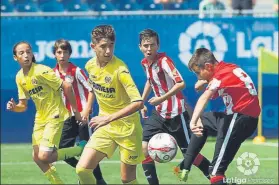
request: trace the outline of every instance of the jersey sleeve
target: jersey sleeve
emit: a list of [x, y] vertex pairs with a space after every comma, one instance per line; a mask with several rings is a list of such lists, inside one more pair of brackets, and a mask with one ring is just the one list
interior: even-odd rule
[[79, 68], [77, 68], [76, 71], [76, 79], [81, 83], [83, 87], [87, 89], [89, 92], [92, 91], [92, 87], [90, 85], [88, 81], [88, 78], [83, 70]]
[[206, 89], [207, 90], [215, 91], [214, 95], [210, 98], [213, 99], [215, 99], [219, 96], [218, 93], [219, 88], [220, 90], [221, 80], [219, 80], [215, 78], [212, 79], [212, 80], [208, 85]]
[[125, 89], [132, 103], [133, 102], [138, 101], [142, 101], [141, 95], [140, 94], [131, 76], [129, 71], [126, 67], [122, 66], [121, 66], [119, 70], [118, 75], [119, 80]]
[[44, 82], [52, 88], [52, 89], [57, 90], [60, 88], [63, 82], [63, 80], [61, 78], [57, 77], [55, 73], [51, 68], [47, 67], [43, 68], [41, 72], [38, 74], [37, 78], [42, 81]]
[[176, 83], [184, 81], [183, 80], [183, 79], [181, 75], [177, 69], [175, 67], [172, 60], [170, 58], [164, 57], [162, 60], [162, 68]]
[[17, 76], [16, 78], [16, 83], [18, 90], [18, 98], [21, 99], [30, 99], [30, 97], [27, 91], [25, 90], [24, 89], [21, 83], [20, 82], [19, 78]]

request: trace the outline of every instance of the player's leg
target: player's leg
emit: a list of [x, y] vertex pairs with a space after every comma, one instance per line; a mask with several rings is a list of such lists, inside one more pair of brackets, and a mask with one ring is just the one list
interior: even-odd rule
[[159, 182], [156, 171], [155, 163], [151, 158], [148, 153], [148, 143], [149, 141], [152, 137], [153, 136], [159, 133], [168, 132], [165, 130], [163, 130], [163, 122], [162, 118], [158, 115], [156, 111], [155, 110], [151, 113], [153, 114], [146, 120], [145, 120], [143, 128], [143, 135], [142, 148], [145, 158], [146, 159], [142, 161], [142, 166], [146, 177], [149, 184], [159, 184]]
[[[78, 136], [79, 132], [79, 127], [74, 116], [72, 116], [65, 120], [64, 125], [62, 132], [62, 134], [59, 146], [60, 149], [63, 148], [73, 147], [75, 145], [76, 137]], [[64, 160], [66, 163], [75, 168], [78, 162], [78, 160], [74, 157], [72, 158], [71, 158]], [[88, 141], [87, 139], [86, 141]]]
[[56, 161], [69, 159], [75, 156], [79, 156], [81, 154], [84, 147], [86, 143], [85, 141], [81, 141], [77, 146], [66, 148], [58, 149], [62, 133], [63, 125], [64, 127], [64, 122], [59, 122], [55, 120], [52, 120], [52, 122], [47, 123], [45, 127], [42, 140], [40, 143], [39, 152], [38, 156], [40, 160], [46, 163], [52, 163]]
[[[185, 158], [188, 146], [189, 142], [190, 144], [191, 133], [189, 125], [190, 117], [187, 111], [186, 110], [183, 114], [179, 115], [172, 119], [167, 122], [170, 122], [164, 125], [168, 126], [168, 129], [170, 134], [175, 138], [180, 149], [184, 157]], [[210, 164], [209, 160], [202, 155], [202, 154], [198, 153], [193, 163], [196, 166], [202, 171], [207, 178], [209, 178], [209, 174], [208, 169]], [[187, 181], [187, 173], [183, 171], [187, 170], [184, 166], [184, 159], [178, 166], [174, 168], [175, 172], [175, 173], [181, 180], [186, 181]]]
[[[116, 138], [116, 142], [119, 146], [120, 157], [121, 161], [121, 179], [124, 185], [125, 184], [138, 184], [136, 177], [136, 170], [137, 164], [139, 164], [143, 161], [144, 157], [144, 155], [142, 149], [142, 128], [141, 126], [139, 117], [137, 118], [129, 120], [129, 124], [135, 124], [134, 127], [128, 128], [129, 130], [125, 136], [125, 132], [123, 135], [123, 138]], [[127, 130], [126, 126], [124, 124], [123, 129], [119, 127], [119, 131], [122, 130]]]
[[35, 162], [45, 175], [51, 183], [52, 184], [63, 184], [63, 182], [58, 175], [55, 167], [48, 163], [40, 160], [39, 157], [39, 146], [42, 139], [45, 126], [44, 125], [36, 124], [34, 126], [34, 130], [32, 136], [33, 154], [32, 154], [34, 162]]
[[78, 174], [79, 178], [80, 184], [95, 184], [96, 180], [93, 175], [92, 172], [103, 158], [106, 157], [110, 158], [114, 152], [117, 146], [115, 142], [112, 140], [108, 132], [106, 131], [110, 129], [106, 127], [110, 126], [108, 125], [101, 127], [94, 132], [86, 146], [83, 152], [76, 168], [76, 173]]
[[230, 164], [241, 145], [243, 141], [253, 134], [257, 126], [258, 119], [243, 115], [235, 113], [235, 114], [227, 116], [224, 119], [223, 124], [218, 124], [217, 127], [218, 131], [216, 144], [215, 147], [214, 157], [212, 163], [212, 168], [210, 168], [211, 178], [211, 183], [216, 184], [222, 182], [224, 182], [225, 174], [229, 164]]
[[[85, 125], [81, 125], [78, 127], [79, 139], [82, 140], [88, 141], [90, 137], [92, 132], [89, 132], [91, 128], [89, 128], [87, 124]], [[93, 171], [94, 177], [96, 178], [97, 184], [98, 185], [106, 185], [106, 183], [103, 178], [101, 170], [99, 165], [99, 163]]]
[[208, 136], [208, 133], [216, 133], [217, 131], [216, 125], [219, 120], [222, 119], [222, 112], [221, 114], [210, 112], [206, 112], [201, 116], [201, 120], [204, 128], [203, 135], [200, 137], [195, 136], [197, 135], [192, 134], [191, 137], [190, 142], [188, 146], [187, 150], [184, 157], [184, 170], [185, 168], [188, 172], [189, 173], [191, 169], [192, 164], [194, 164], [198, 165], [201, 161], [201, 159], [203, 159], [199, 154], [203, 147], [205, 143]]

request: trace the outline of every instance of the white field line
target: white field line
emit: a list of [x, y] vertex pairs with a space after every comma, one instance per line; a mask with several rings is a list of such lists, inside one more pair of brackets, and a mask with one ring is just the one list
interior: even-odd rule
[[[8, 146], [1, 146], [1, 149], [4, 150], [10, 150], [25, 149], [32, 149], [32, 146], [31, 145], [25, 146], [27, 145], [16, 145], [14, 146], [10, 145]], [[259, 144], [255, 144], [251, 142], [244, 142], [242, 145], [242, 146], [245, 145], [243, 146], [248, 145], [254, 145], [267, 146], [274, 147], [278, 147], [278, 143], [276, 143], [268, 142]]]
[[[35, 166], [35, 162], [31, 161], [27, 161], [25, 162], [1, 162], [1, 166], [16, 165], [27, 165], [34, 164]], [[101, 161], [101, 164], [120, 164], [120, 161], [118, 160], [104, 160], [106, 161]], [[260, 161], [278, 161], [278, 158], [259, 158]], [[171, 163], [177, 163], [182, 161], [184, 159], [175, 159], [171, 161], [169, 162]], [[56, 164], [68, 164], [62, 161], [60, 161], [55, 163]], [[236, 161], [236, 159], [232, 160], [235, 161]]]

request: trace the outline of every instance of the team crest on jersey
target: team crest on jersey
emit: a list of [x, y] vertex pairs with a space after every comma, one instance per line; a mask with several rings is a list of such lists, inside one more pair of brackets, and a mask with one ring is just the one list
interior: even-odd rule
[[74, 79], [71, 75], [66, 75], [65, 77], [65, 81], [69, 83], [73, 83]]
[[109, 83], [107, 84], [111, 83], [112, 80], [111, 77], [107, 76], [105, 78], [105, 83]]
[[173, 76], [178, 76], [178, 74], [177, 69], [173, 69], [172, 72]]
[[31, 78], [31, 82], [33, 85], [37, 85], [38, 83], [38, 82], [34, 77], [32, 80]]

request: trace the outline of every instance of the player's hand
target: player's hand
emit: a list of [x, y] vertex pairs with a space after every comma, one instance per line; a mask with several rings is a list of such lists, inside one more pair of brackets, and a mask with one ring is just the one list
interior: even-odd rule
[[82, 121], [87, 122], [88, 122], [89, 116], [89, 112], [85, 110], [84, 110], [80, 113], [81, 115]]
[[7, 106], [7, 110], [11, 110], [11, 111], [15, 108], [16, 104], [13, 98], [11, 98], [9, 102], [8, 100]]
[[78, 124], [79, 125], [83, 125], [87, 123], [88, 122], [83, 120], [81, 115], [80, 112], [76, 111], [78, 112], [74, 112], [75, 117], [77, 125]]
[[153, 97], [147, 101], [151, 104], [151, 105], [156, 106], [163, 102], [162, 98], [160, 97]]
[[193, 133], [194, 134], [198, 137], [201, 137], [203, 134], [203, 126], [201, 121], [200, 118], [197, 122], [197, 123], [190, 122], [190, 128]]
[[94, 117], [90, 120], [89, 125], [91, 128], [94, 128], [94, 131], [101, 127], [106, 125], [110, 123], [110, 119], [109, 116], [96, 116]]
[[140, 110], [142, 118], [145, 119], [147, 119], [148, 118], [147, 113], [148, 111], [146, 106], [144, 104], [144, 107]]
[[205, 87], [204, 85], [208, 83], [206, 80], [198, 80], [195, 84], [195, 89], [197, 92], [202, 91], [206, 88]]

